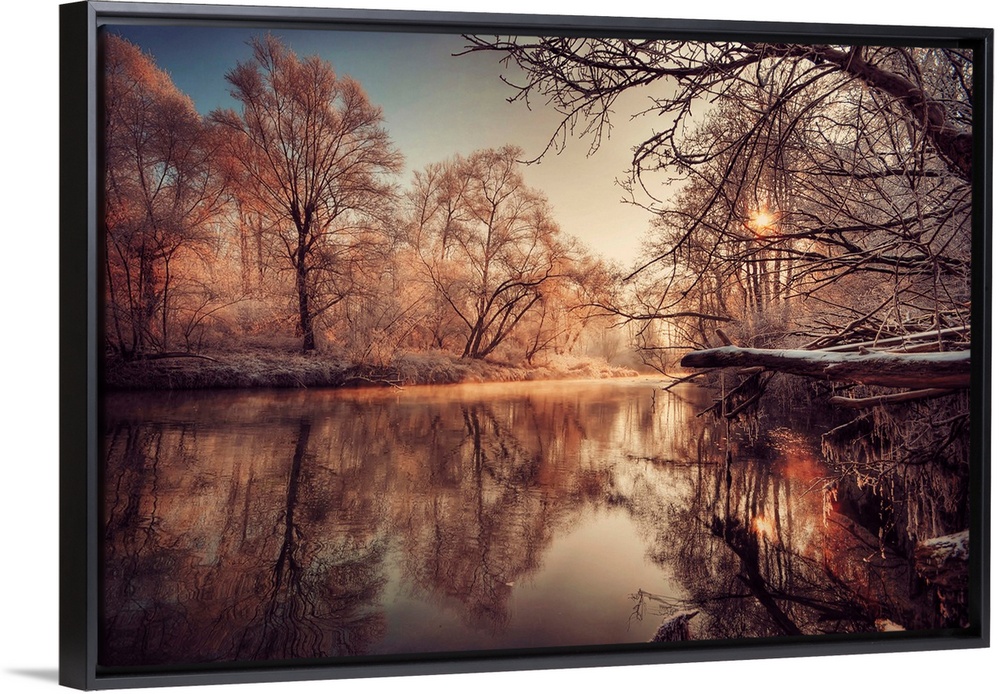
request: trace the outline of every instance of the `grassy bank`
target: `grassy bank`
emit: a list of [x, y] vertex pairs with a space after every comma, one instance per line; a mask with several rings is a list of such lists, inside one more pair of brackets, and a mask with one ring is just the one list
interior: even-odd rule
[[386, 365], [358, 364], [334, 355], [257, 350], [141, 360], [129, 362], [108, 362], [103, 379], [108, 388], [116, 390], [162, 389], [339, 387], [392, 386], [496, 382], [561, 379], [603, 378], [636, 375], [632, 369], [616, 367], [591, 359], [561, 357], [538, 366], [518, 366], [483, 360], [465, 359], [442, 353], [401, 354]]

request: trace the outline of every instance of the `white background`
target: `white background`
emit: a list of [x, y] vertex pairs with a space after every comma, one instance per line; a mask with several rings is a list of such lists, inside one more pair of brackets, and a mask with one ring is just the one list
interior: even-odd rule
[[[0, 198], [7, 216], [0, 224], [0, 366], [0, 536], [0, 692], [54, 691], [57, 687], [57, 557], [58, 241], [58, 95], [58, 0], [16, 0], [4, 4], [4, 33], [0, 41], [2, 80], [0, 160]], [[241, 685], [245, 692], [412, 692], [526, 692], [538, 689], [583, 692], [736, 692], [740, 694], [800, 692], [823, 693], [987, 691], [995, 687], [999, 664], [993, 648], [968, 651], [785, 659], [712, 663], [256, 685]], [[823, 2], [781, 1], [763, 5], [743, 0], [721, 0], [683, 5], [665, 0], [622, 0], [607, 4], [545, 0], [511, 0], [480, 5], [452, 0], [360, 0], [339, 5], [387, 9], [417, 9], [811, 22], [996, 27], [998, 10], [982, 1], [920, 3], [912, 0], [839, 0]], [[336, 2], [263, 0], [255, 4], [331, 7]], [[233, 686], [150, 691], [236, 691]]]

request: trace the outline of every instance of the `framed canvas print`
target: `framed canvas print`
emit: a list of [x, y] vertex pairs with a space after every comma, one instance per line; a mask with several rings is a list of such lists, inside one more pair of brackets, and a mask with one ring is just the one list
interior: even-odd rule
[[765, 23], [434, 12], [80, 2], [61, 6], [61, 503], [60, 680], [80, 689], [297, 680], [983, 647], [988, 645], [990, 294], [992, 35], [991, 29]]

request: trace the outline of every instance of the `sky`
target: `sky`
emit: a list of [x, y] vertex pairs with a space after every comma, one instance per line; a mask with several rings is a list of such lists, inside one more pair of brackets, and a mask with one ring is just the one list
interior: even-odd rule
[[[518, 68], [499, 65], [500, 54], [483, 53], [455, 56], [466, 44], [460, 35], [322, 30], [270, 30], [300, 57], [316, 55], [330, 62], [336, 71], [360, 82], [372, 102], [382, 108], [388, 133], [406, 160], [402, 182], [408, 185], [413, 171], [456, 154], [508, 144], [520, 145], [528, 161], [543, 153], [561, 118], [538, 98], [529, 109], [523, 102], [509, 103], [515, 90], [501, 80], [502, 74], [517, 82]], [[594, 253], [627, 265], [636, 259], [651, 218], [648, 212], [622, 201], [623, 191], [616, 183], [629, 169], [632, 147], [648, 137], [654, 123], [629, 118], [646, 106], [643, 95], [627, 95], [621, 100], [611, 136], [594, 155], [589, 155], [590, 138], [571, 140], [561, 153], [550, 152], [523, 170], [527, 184], [544, 192], [563, 232], [579, 239]], [[237, 107], [225, 78], [226, 71], [252, 58], [249, 39], [265, 30], [244, 27], [210, 28], [191, 26], [109, 25], [104, 28], [143, 48], [205, 115], [218, 107]]]

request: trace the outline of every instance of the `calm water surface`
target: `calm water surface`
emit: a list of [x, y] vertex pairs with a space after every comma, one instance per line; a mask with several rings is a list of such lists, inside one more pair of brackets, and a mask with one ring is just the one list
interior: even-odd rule
[[848, 629], [851, 600], [823, 593], [831, 604], [822, 616], [802, 595], [816, 587], [808, 566], [824, 557], [823, 500], [815, 482], [824, 472], [805, 436], [789, 428], [775, 428], [756, 449], [734, 441], [735, 460], [726, 466], [723, 428], [701, 412], [710, 401], [699, 389], [662, 392], [657, 381], [636, 379], [340, 391], [330, 390], [112, 394], [105, 400], [104, 563], [100, 661], [105, 665], [144, 665], [642, 642], [650, 640], [665, 612], [697, 606], [691, 626], [695, 639]]

